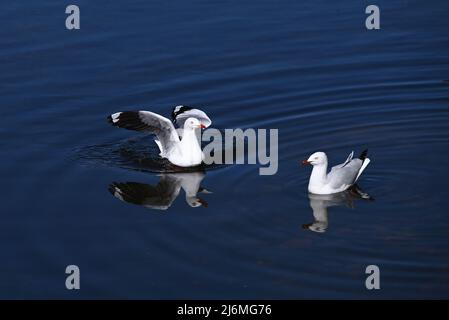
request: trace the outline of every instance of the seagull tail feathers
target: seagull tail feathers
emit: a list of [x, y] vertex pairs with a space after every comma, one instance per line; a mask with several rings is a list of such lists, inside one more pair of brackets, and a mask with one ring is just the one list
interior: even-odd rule
[[363, 150], [359, 157], [359, 159], [363, 161], [367, 158], [368, 150], [369, 149], [365, 149], [364, 152]]

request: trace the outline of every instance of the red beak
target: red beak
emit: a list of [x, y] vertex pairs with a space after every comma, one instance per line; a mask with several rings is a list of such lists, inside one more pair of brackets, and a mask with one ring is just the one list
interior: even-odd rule
[[201, 124], [200, 123], [200, 128], [203, 129], [207, 128], [206, 127], [205, 125]]
[[308, 165], [311, 163], [309, 161], [305, 160], [303, 160], [302, 163], [302, 165]]

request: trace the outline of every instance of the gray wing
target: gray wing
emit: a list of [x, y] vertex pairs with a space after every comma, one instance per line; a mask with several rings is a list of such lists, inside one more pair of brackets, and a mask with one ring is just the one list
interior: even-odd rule
[[354, 159], [349, 162], [343, 166], [339, 165], [332, 168], [330, 172], [327, 176], [328, 181], [333, 188], [338, 188], [344, 185], [352, 185], [355, 181], [358, 174], [362, 166], [363, 161], [359, 159]]
[[180, 141], [174, 126], [170, 120], [155, 113], [147, 111], [127, 111], [115, 113], [108, 117], [109, 122], [113, 125], [122, 128], [132, 130], [150, 132], [155, 134], [162, 145], [163, 149], [166, 151], [172, 148], [174, 144]]
[[332, 171], [335, 168], [340, 168], [344, 167], [349, 163], [350, 163], [353, 158], [354, 154], [354, 151], [352, 151], [347, 158], [342, 164], [337, 165], [333, 167], [332, 166]]
[[198, 119], [204, 126], [209, 127], [212, 123], [211, 119], [208, 117], [206, 113], [201, 110], [186, 106], [184, 106], [180, 105], [175, 107], [172, 112], [172, 119], [175, 124], [181, 128], [183, 128], [185, 122], [188, 118], [192, 117]]
[[164, 210], [168, 209], [179, 194], [180, 190], [180, 185], [178, 180], [164, 174], [156, 186], [141, 183], [131, 182], [117, 183], [116, 181], [109, 186], [109, 191], [117, 198], [123, 201], [143, 206], [151, 209]]

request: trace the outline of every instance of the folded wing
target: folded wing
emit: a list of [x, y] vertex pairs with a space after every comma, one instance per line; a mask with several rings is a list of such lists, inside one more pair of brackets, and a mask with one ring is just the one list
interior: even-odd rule
[[364, 150], [357, 159], [353, 159], [354, 151], [350, 154], [344, 163], [333, 167], [327, 177], [329, 182], [332, 187], [337, 189], [344, 186], [350, 186], [354, 184], [359, 178], [370, 162], [370, 160], [367, 156], [368, 150]]
[[333, 188], [337, 189], [344, 186], [349, 186], [355, 183], [358, 174], [362, 166], [363, 161], [359, 159], [354, 159], [349, 162], [343, 167], [339, 165], [332, 168], [327, 177], [330, 184]]

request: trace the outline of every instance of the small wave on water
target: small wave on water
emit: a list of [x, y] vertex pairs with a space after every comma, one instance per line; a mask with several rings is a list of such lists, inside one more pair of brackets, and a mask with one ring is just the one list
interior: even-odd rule
[[[95, 0], [83, 12], [85, 27], [69, 34], [61, 25], [61, 9], [52, 0], [26, 4], [28, 12], [40, 12], [31, 19], [21, 4], [11, 3], [0, 15], [7, 28], [2, 28], [2, 121], [2, 157], [1, 176], [5, 185], [2, 206], [3, 261], [0, 298], [73, 298], [73, 293], [64, 289], [53, 271], [73, 262], [88, 267], [88, 279], [78, 298], [184, 298], [217, 299], [372, 298], [374, 293], [364, 288], [366, 265], [377, 264], [381, 269], [383, 288], [376, 293], [377, 298], [449, 298], [449, 227], [447, 182], [449, 163], [449, 82], [447, 1], [438, 0], [439, 8], [413, 0], [407, 5], [381, 0], [382, 12], [395, 19], [382, 19], [382, 30], [366, 31], [364, 25], [364, 6], [358, 1], [320, 1], [222, 2], [218, 11], [214, 3], [177, 1], [172, 5], [141, 1], [133, 7], [111, 2], [106, 7]], [[160, 157], [152, 136], [116, 130], [105, 121], [106, 115], [123, 110], [148, 110], [166, 116], [177, 103], [201, 107], [213, 121], [212, 128], [279, 129], [278, 173], [261, 177], [258, 165], [209, 165], [179, 169]], [[306, 190], [311, 168], [300, 167], [298, 162], [318, 150], [327, 152], [331, 166], [343, 162], [352, 150], [358, 153], [367, 148], [372, 161], [358, 182], [361, 189], [377, 200], [365, 202], [346, 193], [333, 197], [310, 197]]]
[[166, 159], [159, 156], [159, 150], [154, 142], [146, 136], [142, 136], [136, 138], [126, 139], [115, 142], [110, 142], [102, 144], [91, 145], [78, 147], [74, 151], [74, 155], [76, 159], [80, 160], [82, 164], [94, 166], [100, 164], [113, 167], [117, 167], [129, 170], [157, 173], [173, 173], [205, 171], [217, 169], [223, 166], [218, 164], [203, 164], [193, 167], [179, 167], [172, 164]]

